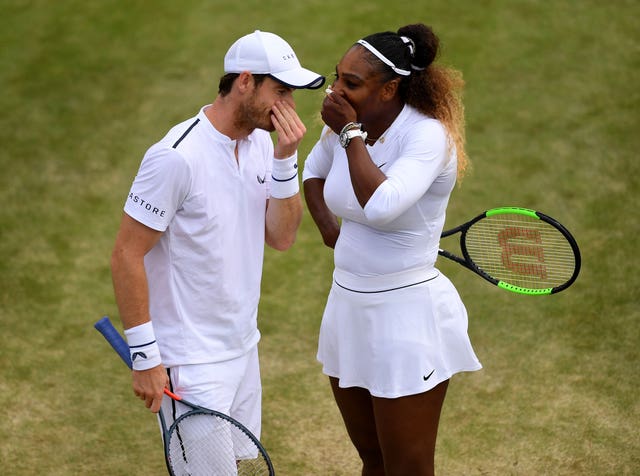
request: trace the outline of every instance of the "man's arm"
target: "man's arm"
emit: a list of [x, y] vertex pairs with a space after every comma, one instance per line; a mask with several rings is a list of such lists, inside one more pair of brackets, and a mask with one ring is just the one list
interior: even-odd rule
[[[144, 266], [144, 256], [160, 239], [162, 233], [139, 223], [124, 212], [112, 254], [111, 263], [112, 276], [116, 301], [124, 328], [128, 330], [150, 322], [149, 307], [149, 298], [147, 278]], [[164, 388], [168, 383], [166, 372], [161, 364], [150, 369], [142, 371], [132, 371], [133, 387], [135, 395], [145, 401], [145, 406], [155, 412], [159, 411]]]
[[[274, 149], [274, 174], [276, 173], [275, 166], [281, 164], [278, 168], [290, 168], [290, 171], [282, 171], [287, 179], [293, 170], [295, 185], [295, 194], [281, 198], [272, 197], [268, 200], [266, 214], [266, 221], [265, 240], [268, 245], [282, 252], [292, 246], [295, 241], [297, 230], [302, 220], [302, 203], [298, 189], [296, 155], [298, 147], [306, 132], [306, 128], [296, 113], [293, 105], [286, 101], [278, 101], [272, 109], [272, 121], [277, 133], [277, 142]], [[279, 185], [272, 182], [272, 187]]]
[[285, 199], [270, 198], [268, 201], [266, 215], [266, 225], [265, 240], [268, 246], [280, 251], [284, 251], [291, 247], [295, 241], [297, 231], [302, 219], [302, 204], [299, 192], [298, 193], [293, 196]]

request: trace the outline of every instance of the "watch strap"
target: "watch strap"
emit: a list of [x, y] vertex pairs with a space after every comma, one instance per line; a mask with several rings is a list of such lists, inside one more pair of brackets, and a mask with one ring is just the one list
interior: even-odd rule
[[340, 137], [340, 145], [346, 149], [346, 148], [354, 137], [361, 137], [364, 142], [367, 136], [367, 132], [361, 130], [361, 123], [352, 122], [348, 122], [342, 129], [339, 135]]

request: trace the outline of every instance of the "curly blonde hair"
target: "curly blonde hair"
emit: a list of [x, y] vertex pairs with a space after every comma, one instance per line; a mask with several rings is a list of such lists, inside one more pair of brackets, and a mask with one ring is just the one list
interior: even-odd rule
[[431, 64], [422, 75], [415, 75], [426, 77], [423, 81], [424, 87], [408, 87], [405, 101], [425, 114], [438, 120], [443, 124], [448, 134], [449, 145], [454, 147], [457, 155], [457, 173], [459, 180], [463, 177], [469, 164], [466, 148], [464, 105], [462, 99], [462, 94], [464, 86], [464, 81], [460, 71], [452, 68]]

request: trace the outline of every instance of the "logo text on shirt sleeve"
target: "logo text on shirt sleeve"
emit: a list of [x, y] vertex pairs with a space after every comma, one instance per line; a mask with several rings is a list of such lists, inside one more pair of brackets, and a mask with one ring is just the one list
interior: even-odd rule
[[137, 195], [130, 193], [129, 198], [132, 202], [137, 204], [153, 214], [157, 215], [164, 218], [166, 212], [165, 210], [161, 210], [157, 207], [154, 206]]

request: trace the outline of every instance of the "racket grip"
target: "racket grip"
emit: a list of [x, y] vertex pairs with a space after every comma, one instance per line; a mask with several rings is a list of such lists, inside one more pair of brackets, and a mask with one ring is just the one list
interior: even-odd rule
[[94, 326], [104, 337], [127, 365], [131, 370], [132, 366], [130, 355], [129, 346], [111, 322], [108, 316], [105, 316], [95, 323]]

